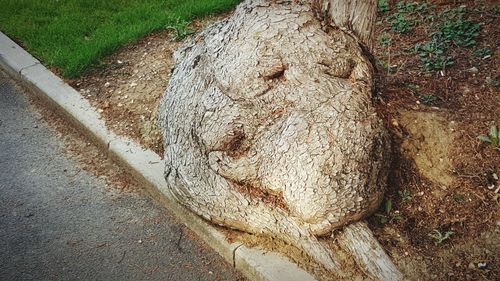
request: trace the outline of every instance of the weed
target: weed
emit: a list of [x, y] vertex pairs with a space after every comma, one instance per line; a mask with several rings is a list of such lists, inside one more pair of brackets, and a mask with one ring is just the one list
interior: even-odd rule
[[384, 60], [377, 57], [375, 57], [375, 59], [376, 63], [382, 67], [387, 73], [391, 73], [393, 70], [385, 60], [384, 62]]
[[407, 83], [407, 88], [409, 88], [414, 94], [418, 93], [418, 92], [420, 88], [420, 86], [416, 84], [410, 83], [408, 85]]
[[396, 8], [397, 8], [399, 12], [405, 12], [410, 13], [408, 12], [413, 12], [414, 6], [417, 4], [413, 2], [411, 2], [400, 1], [396, 4]]
[[177, 19], [175, 23], [172, 25], [167, 26], [166, 29], [169, 29], [173, 31], [172, 38], [172, 40], [177, 41], [179, 41], [190, 35], [194, 33], [195, 31], [189, 27], [190, 23], [186, 21], [183, 21], [179, 19]]
[[401, 198], [403, 202], [411, 199], [412, 197], [410, 191], [406, 190], [402, 190], [404, 191], [398, 191], [398, 193]]
[[430, 237], [434, 239], [434, 242], [436, 246], [442, 243], [447, 240], [452, 236], [450, 235], [456, 234], [452, 231], [446, 231], [444, 234], [440, 231], [436, 229], [434, 229], [433, 232], [432, 232], [428, 234]]
[[496, 150], [500, 151], [500, 132], [497, 128], [496, 126], [492, 126], [489, 131], [488, 135], [480, 135], [478, 138], [482, 141], [491, 144]]
[[492, 79], [489, 77], [486, 78], [486, 83], [495, 87], [500, 87], [500, 80]]
[[428, 104], [435, 102], [437, 99], [437, 97], [431, 94], [427, 94], [425, 95], [421, 95], [420, 98], [423, 103]]
[[386, 63], [383, 59], [382, 59], [378, 57], [376, 57], [374, 58], [376, 63], [385, 69], [388, 67], [387, 61]]
[[463, 17], [463, 16], [466, 12], [466, 7], [464, 6], [461, 6], [451, 9], [448, 7], [446, 7], [440, 12], [439, 17], [444, 18], [446, 18], [451, 19], [449, 18]]
[[429, 22], [433, 22], [435, 20], [436, 16], [434, 13], [430, 13], [430, 14], [425, 15], [423, 19], [424, 21]]
[[427, 12], [429, 7], [428, 8], [428, 4], [425, 2], [422, 3], [416, 6], [415, 11], [421, 13]]
[[473, 23], [469, 21], [461, 19], [458, 19], [453, 21], [446, 21], [442, 23], [440, 27], [440, 31], [447, 40], [451, 40], [453, 42], [458, 46], [462, 46], [467, 47], [472, 46], [476, 44], [475, 38], [479, 35], [478, 31], [480, 28], [480, 23]]
[[491, 56], [492, 54], [492, 53], [491, 49], [487, 48], [479, 48], [475, 50], [474, 54], [478, 57], [479, 57], [483, 58], [487, 56]]
[[455, 194], [452, 196], [455, 201], [458, 202], [463, 202], [465, 200], [465, 196], [462, 194]]
[[426, 104], [430, 104], [438, 100], [438, 97], [432, 94], [424, 94], [420, 93], [420, 86], [415, 84], [409, 83], [406, 87], [410, 90], [413, 95], [418, 97], [422, 103]]
[[411, 2], [401, 1], [396, 4], [397, 12], [386, 18], [391, 22], [391, 29], [395, 32], [401, 33], [405, 33], [409, 32], [420, 19], [415, 16], [415, 14], [419, 14], [427, 11], [429, 6], [425, 2], [420, 4], [417, 2]]
[[409, 2], [401, 1], [396, 4], [396, 8], [397, 8], [399, 12], [405, 13], [422, 12], [426, 11], [428, 8], [428, 6], [426, 2], [424, 2], [420, 4], [417, 2]]
[[478, 31], [479, 31], [481, 24], [479, 23], [473, 23], [465, 19], [464, 17], [467, 11], [466, 11], [465, 7], [460, 7], [452, 10], [446, 9], [440, 14], [444, 19], [442, 23], [440, 24], [438, 33], [446, 40], [452, 42], [458, 46], [462, 46], [467, 47], [472, 46], [476, 44], [475, 38], [479, 35]]
[[[466, 11], [465, 7], [461, 7], [454, 9], [445, 9], [437, 16], [442, 20], [437, 27], [437, 31], [433, 32], [430, 40], [425, 42], [416, 44], [413, 50], [418, 53], [421, 60], [422, 66], [426, 71], [442, 70], [454, 63], [453, 57], [449, 56], [448, 52], [451, 43], [459, 47], [469, 47], [475, 45], [481, 24], [479, 23], [473, 23], [465, 19]], [[420, 5], [408, 3], [398, 4], [398, 10], [402, 10], [411, 12], [416, 11], [425, 11], [429, 8], [425, 5]], [[476, 50], [476, 55], [485, 57], [492, 52], [486, 48]], [[429, 13], [432, 15], [431, 20], [434, 20], [434, 13]]]
[[379, 38], [379, 43], [384, 46], [390, 45], [392, 40], [392, 38], [386, 33], [382, 34]]
[[492, 8], [492, 12], [496, 14], [500, 14], [500, 5], [496, 5]]
[[392, 201], [393, 200], [390, 199], [386, 200], [385, 207], [385, 209], [384, 209], [386, 214], [390, 214], [392, 210]]
[[448, 66], [453, 64], [454, 62], [452, 57], [446, 55], [445, 52], [448, 47], [446, 43], [440, 40], [436, 36], [432, 40], [425, 43], [424, 44], [418, 43], [415, 46], [415, 51], [417, 51], [420, 57], [422, 64], [423, 68], [427, 71], [437, 70], [441, 70]]
[[410, 18], [406, 18], [408, 17], [403, 13], [399, 12], [394, 14], [390, 17], [391, 23], [391, 29], [395, 32], [402, 33], [406, 33], [412, 29], [413, 28], [413, 24]]
[[390, 9], [389, 5], [387, 1], [388, 0], [378, 0], [378, 12], [382, 13], [385, 12], [389, 11]]
[[402, 218], [401, 217], [398, 213], [398, 211], [393, 212], [392, 209], [393, 208], [392, 201], [391, 199], [387, 199], [385, 202], [384, 208], [384, 212], [375, 214], [375, 216], [379, 218], [381, 224], [391, 223], [395, 220], [399, 220]]

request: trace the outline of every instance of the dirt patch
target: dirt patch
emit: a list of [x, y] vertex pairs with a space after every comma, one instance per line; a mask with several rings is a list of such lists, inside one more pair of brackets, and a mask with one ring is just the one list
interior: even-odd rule
[[458, 243], [456, 243], [451, 247], [440, 250], [433, 254], [429, 254], [417, 253], [405, 251], [393, 254], [393, 259], [400, 270], [404, 272], [406, 276], [412, 280], [495, 280], [496, 277], [495, 272], [497, 271], [495, 262], [498, 258], [498, 254], [500, 250], [500, 245], [498, 242], [499, 231], [482, 233], [480, 237]]
[[[377, 214], [368, 219], [370, 228], [401, 270], [412, 280], [495, 280], [500, 274], [500, 234], [500, 197], [499, 193], [500, 153], [490, 146], [479, 141], [476, 137], [487, 132], [492, 125], [500, 126], [500, 99], [498, 83], [500, 79], [498, 42], [500, 38], [500, 20], [495, 1], [476, 1], [474, 7], [468, 7], [467, 19], [475, 23], [481, 23], [476, 47], [463, 48], [452, 45], [447, 51], [454, 59], [454, 64], [435, 71], [427, 71], [422, 68], [422, 58], [415, 51], [415, 45], [428, 40], [437, 19], [425, 19], [406, 33], [395, 33], [387, 17], [395, 12], [397, 1], [388, 1], [391, 9], [379, 15], [375, 37], [386, 43], [376, 45], [374, 55], [378, 61], [386, 61], [385, 65], [378, 63], [376, 102], [377, 109], [386, 122], [394, 142], [393, 157], [386, 198]], [[93, 70], [80, 79], [71, 81], [100, 111], [109, 127], [117, 133], [130, 137], [161, 155], [163, 151], [157, 125], [157, 109], [159, 100], [168, 82], [172, 65], [171, 54], [180, 44], [171, 41], [168, 31], [151, 35], [120, 50], [114, 55], [104, 60], [102, 67]], [[284, 253], [321, 280], [333, 279], [320, 266], [312, 262], [297, 249], [276, 240], [228, 231], [228, 239]], [[437, 15], [447, 8], [456, 9], [468, 1], [440, 1], [434, 11], [421, 12], [418, 16]], [[476, 55], [478, 49], [490, 49], [491, 55]]]
[[157, 126], [159, 101], [167, 85], [173, 63], [172, 53], [180, 44], [170, 40], [170, 32], [162, 32], [147, 37], [135, 43], [121, 49], [116, 53], [103, 61], [101, 67], [92, 70], [80, 79], [70, 81], [71, 85], [75, 87], [96, 107], [110, 129], [118, 134], [130, 137], [145, 147], [150, 149], [161, 155], [163, 151], [161, 136]]
[[432, 181], [447, 186], [453, 182], [451, 156], [449, 151], [453, 144], [455, 137], [456, 123], [449, 118], [447, 113], [438, 111], [429, 112], [407, 111], [400, 112], [399, 120], [406, 133], [401, 147], [404, 156], [414, 160], [417, 168], [420, 174]]

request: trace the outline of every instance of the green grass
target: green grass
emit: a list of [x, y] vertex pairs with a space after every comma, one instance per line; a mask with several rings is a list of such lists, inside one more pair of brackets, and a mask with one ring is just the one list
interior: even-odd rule
[[110, 54], [118, 48], [153, 31], [161, 30], [181, 22], [188, 22], [195, 18], [208, 15], [227, 10], [235, 6], [241, 0], [108, 0], [104, 1], [96, 0], [0, 0], [0, 30], [19, 42], [45, 64], [58, 68], [64, 77], [75, 77], [80, 75], [90, 67], [99, 63], [100, 59]]

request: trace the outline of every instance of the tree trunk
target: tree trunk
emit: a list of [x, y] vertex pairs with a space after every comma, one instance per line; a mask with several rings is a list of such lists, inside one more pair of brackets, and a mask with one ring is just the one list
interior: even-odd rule
[[319, 17], [329, 25], [338, 27], [343, 29], [344, 31], [351, 32], [371, 51], [373, 44], [373, 34], [376, 18], [377, 4], [377, 0], [312, 0], [314, 9]]
[[382, 200], [389, 164], [389, 144], [385, 128], [376, 114], [371, 102], [372, 68], [359, 43], [370, 46], [376, 1], [346, 1], [336, 0], [301, 3], [290, 1], [247, 0], [238, 6], [233, 16], [210, 27], [182, 46], [175, 54], [176, 66], [160, 106], [160, 120], [164, 135], [166, 168], [165, 177], [172, 195], [181, 203], [199, 215], [217, 224], [252, 233], [261, 233], [282, 239], [296, 246], [332, 271], [341, 270], [332, 253], [318, 242], [317, 237], [330, 234], [333, 230], [360, 219], [374, 211]]

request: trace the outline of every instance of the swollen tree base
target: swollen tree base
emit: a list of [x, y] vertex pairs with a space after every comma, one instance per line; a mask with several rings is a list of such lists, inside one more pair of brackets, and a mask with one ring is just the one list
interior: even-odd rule
[[[318, 19], [311, 5], [297, 1], [284, 1], [248, 0], [238, 6], [233, 16], [210, 27], [185, 44], [175, 53], [176, 65], [160, 107], [160, 120], [164, 136], [166, 167], [165, 177], [173, 197], [198, 215], [216, 224], [251, 233], [265, 234], [285, 241], [297, 247], [333, 273], [343, 270], [332, 252], [321, 244], [317, 237], [328, 235], [334, 230], [361, 219], [375, 210], [382, 199], [388, 171], [389, 157], [389, 143], [386, 130], [371, 104], [372, 67], [365, 55], [357, 36], [337, 28], [330, 28]], [[364, 256], [387, 259], [365, 226], [357, 224], [344, 230], [344, 244], [373, 276], [383, 277], [394, 271], [389, 260], [381, 262], [370, 262]], [[375, 250], [364, 253], [352, 249], [358, 239], [369, 239], [360, 245]], [[379, 270], [381, 265], [392, 270]]]

